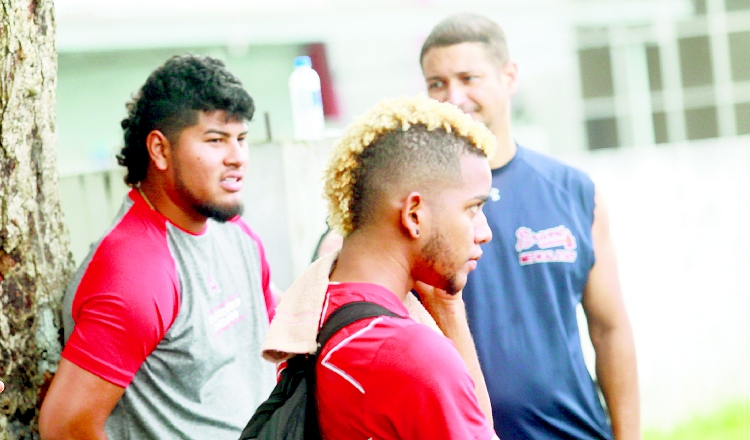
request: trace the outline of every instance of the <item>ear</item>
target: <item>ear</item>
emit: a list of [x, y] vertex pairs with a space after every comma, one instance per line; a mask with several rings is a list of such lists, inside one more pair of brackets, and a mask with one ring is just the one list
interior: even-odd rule
[[155, 168], [161, 171], [167, 170], [170, 162], [171, 148], [172, 150], [171, 144], [165, 135], [160, 130], [152, 130], [147, 136], [146, 141], [146, 145], [149, 156], [152, 163]]
[[501, 69], [501, 73], [504, 79], [508, 92], [511, 96], [515, 94], [518, 89], [518, 66], [516, 62], [512, 60], [508, 60], [505, 64]]
[[418, 239], [426, 233], [428, 211], [423, 196], [418, 192], [411, 192], [405, 199], [401, 208], [401, 222], [405, 232], [412, 239]]

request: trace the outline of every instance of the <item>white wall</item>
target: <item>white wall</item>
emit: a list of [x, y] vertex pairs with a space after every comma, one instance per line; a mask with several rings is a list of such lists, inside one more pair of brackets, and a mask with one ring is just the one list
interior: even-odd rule
[[259, 145], [251, 148], [251, 157], [245, 177], [246, 181], [243, 198], [245, 209], [243, 216], [263, 240], [271, 268], [273, 281], [282, 289], [287, 289], [309, 264], [318, 239], [325, 230], [326, 208], [322, 198], [322, 185], [321, 178], [332, 140], [323, 140], [315, 142], [290, 142]]
[[750, 400], [750, 321], [747, 317], [750, 311], [750, 234], [745, 229], [750, 222], [750, 137], [731, 140], [717, 140], [685, 145], [624, 149], [566, 156], [565, 160], [589, 172], [604, 195], [610, 211], [612, 234], [617, 248], [623, 292], [634, 328], [640, 372], [644, 427], [667, 427], [694, 414], [706, 413], [728, 402]]
[[[82, 53], [96, 51], [139, 50], [154, 48], [229, 47], [232, 53], [258, 46], [296, 45], [319, 41], [327, 44], [330, 68], [342, 112], [338, 125], [345, 125], [383, 97], [411, 95], [424, 91], [418, 58], [422, 42], [434, 25], [451, 13], [472, 11], [484, 14], [500, 23], [506, 31], [512, 56], [519, 62], [521, 87], [515, 104], [522, 115], [517, 137], [522, 141], [556, 153], [584, 149], [583, 112], [580, 98], [575, 33], [576, 25], [642, 24], [683, 15], [691, 10], [689, 0], [509, 0], [505, 1], [481, 0], [280, 0], [271, 3], [254, 0], [221, 0], [210, 2], [191, 0], [113, 0], [103, 3], [96, 0], [58, 0], [56, 4], [58, 24], [58, 47], [62, 53]], [[289, 111], [274, 108], [273, 119], [286, 121]], [[292, 69], [289, 62], [286, 72], [275, 70], [283, 85]], [[284, 92], [277, 99], [285, 106], [288, 100]]]
[[225, 47], [198, 47], [160, 48], [95, 52], [60, 53], [58, 61], [57, 113], [58, 143], [58, 168], [63, 176], [110, 168], [115, 165], [115, 157], [123, 143], [120, 122], [126, 115], [125, 105], [143, 84], [150, 73], [173, 55], [186, 53], [209, 54], [224, 60], [230, 70], [237, 76], [254, 99], [256, 109], [254, 119], [249, 125], [248, 138], [250, 142], [266, 141], [267, 137], [263, 113], [270, 113], [273, 136], [277, 138], [289, 137], [292, 131], [287, 78], [299, 49], [296, 45], [249, 46], [241, 50], [229, 50]]

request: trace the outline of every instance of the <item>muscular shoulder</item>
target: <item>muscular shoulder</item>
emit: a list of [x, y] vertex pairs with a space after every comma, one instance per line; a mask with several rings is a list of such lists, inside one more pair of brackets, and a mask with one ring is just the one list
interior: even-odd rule
[[154, 349], [173, 322], [179, 310], [179, 284], [176, 267], [167, 244], [165, 226], [128, 212], [98, 244], [84, 262], [69, 285], [64, 302], [64, 322], [66, 346], [62, 356], [88, 371], [122, 388], [128, 385], [143, 361]]
[[526, 165], [542, 176], [554, 183], [566, 187], [590, 183], [591, 179], [584, 171], [562, 162], [559, 160], [538, 152], [524, 148], [522, 158]]
[[522, 154], [521, 159], [523, 163], [531, 172], [535, 173], [548, 184], [563, 192], [577, 200], [587, 211], [593, 211], [594, 203], [594, 184], [588, 174], [581, 170], [544, 154], [521, 147], [519, 147], [519, 152]]
[[[407, 381], [414, 381], [425, 385], [442, 383], [444, 378], [453, 376], [457, 371], [466, 370], [457, 351], [450, 340], [424, 325], [409, 321], [393, 331], [381, 346], [374, 364], [379, 368], [389, 370], [389, 374], [393, 374]], [[439, 364], [440, 368], [436, 368]]]
[[166, 226], [147, 222], [135, 215], [128, 213], [122, 219], [99, 243], [81, 267], [82, 275], [81, 283], [89, 284], [94, 283], [98, 289], [109, 290], [129, 290], [141, 287], [177, 283], [175, 265], [167, 243]]
[[[370, 427], [374, 438], [420, 438], [443, 439], [466, 438], [491, 438], [491, 430], [479, 408], [475, 393], [475, 386], [462, 359], [452, 342], [424, 325], [412, 323], [391, 335], [382, 345], [373, 364], [373, 374], [367, 388], [364, 406], [371, 419]], [[421, 417], [414, 417], [413, 408], [420, 408]]]
[[[360, 321], [347, 327], [332, 338], [323, 351], [323, 359], [331, 358], [335, 362], [364, 366], [369, 372], [404, 375], [405, 380], [428, 372], [429, 368], [421, 370], [422, 366], [430, 365], [434, 362], [452, 362], [457, 359], [460, 363], [460, 357], [451, 342], [442, 335], [422, 324], [417, 323], [410, 319], [381, 317], [373, 319]], [[419, 364], [411, 368], [410, 364]]]
[[[105, 310], [113, 315], [143, 323], [155, 321], [162, 332], [171, 324], [179, 308], [179, 285], [176, 266], [169, 249], [166, 236], [166, 225], [139, 214], [138, 210], [130, 209], [98, 243], [84, 261], [69, 284], [64, 301], [66, 310], [77, 325], [92, 313], [98, 314]], [[73, 329], [73, 322], [68, 321], [66, 312], [65, 338], [69, 337]]]

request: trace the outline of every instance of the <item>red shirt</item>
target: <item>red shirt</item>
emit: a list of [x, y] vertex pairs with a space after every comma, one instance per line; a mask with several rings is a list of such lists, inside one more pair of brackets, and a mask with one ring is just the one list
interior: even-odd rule
[[[170, 239], [170, 223], [166, 217], [151, 209], [135, 188], [124, 203], [127, 208], [115, 221], [115, 225], [96, 246], [72, 280], [65, 297], [66, 341], [62, 356], [82, 368], [124, 389], [129, 385], [146, 359], [159, 345], [176, 320], [182, 308], [182, 295], [200, 296], [198, 291], [181, 292], [184, 281], [179, 275], [197, 277], [195, 266], [180, 266], [175, 254], [176, 241]], [[265, 312], [270, 322], [274, 315], [275, 303], [270, 286], [270, 272], [260, 239], [239, 216], [223, 224], [213, 224], [217, 228], [237, 228], [255, 244], [259, 266], [260, 287], [263, 293]], [[230, 263], [239, 265], [227, 269], [226, 279], [232, 271], [247, 271], [252, 269], [234, 261]], [[208, 226], [200, 234], [194, 234], [182, 231], [183, 235], [210, 238]], [[223, 280], [219, 279], [201, 286], [207, 291], [221, 284]], [[224, 301], [221, 296], [204, 292], [206, 296], [214, 296], [218, 302]], [[240, 309], [242, 317], [250, 312], [242, 312], [249, 304]], [[221, 305], [215, 305], [217, 311], [223, 310]]]
[[362, 320], [343, 329], [330, 339], [318, 359], [317, 371], [317, 395], [321, 433], [326, 440], [345, 439], [432, 439], [490, 439], [495, 435], [479, 407], [475, 392], [475, 386], [462, 359], [451, 341], [433, 330], [408, 318], [408, 312], [395, 294], [378, 285], [363, 283], [330, 284], [324, 305], [323, 314], [324, 320], [337, 308], [346, 303], [365, 300], [379, 304], [405, 318], [378, 317]]

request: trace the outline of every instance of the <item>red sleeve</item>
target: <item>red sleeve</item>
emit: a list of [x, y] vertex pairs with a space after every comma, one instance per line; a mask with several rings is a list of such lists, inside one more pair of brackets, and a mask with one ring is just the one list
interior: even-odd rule
[[[379, 386], [368, 386], [365, 398], [365, 413], [372, 414], [372, 432], [374, 439], [392, 436], [403, 439], [474, 439], [489, 440], [495, 435], [480, 408], [475, 393], [475, 386], [462, 359], [453, 345], [448, 339], [421, 325], [415, 325], [404, 329], [382, 345], [375, 360], [378, 371], [387, 372], [387, 379], [380, 375]], [[383, 430], [392, 428], [396, 432], [387, 432]]]
[[[145, 234], [127, 234], [127, 216], [117, 228], [125, 227], [125, 231], [115, 231], [102, 241], [85, 270], [76, 291], [72, 306], [72, 317], [76, 325], [64, 348], [62, 356], [84, 369], [118, 386], [127, 387], [146, 358], [157, 346], [173, 322], [179, 310], [179, 285], [174, 261], [169, 253], [165, 237], [158, 237], [159, 231], [149, 231]], [[164, 247], [154, 246], [154, 239], [164, 241]]]
[[241, 227], [242, 230], [250, 236], [257, 245], [261, 267], [261, 280], [269, 323], [274, 318], [276, 303], [271, 287], [271, 279], [270, 268], [267, 261], [262, 243], [260, 238], [241, 217], [236, 217], [230, 221]]

